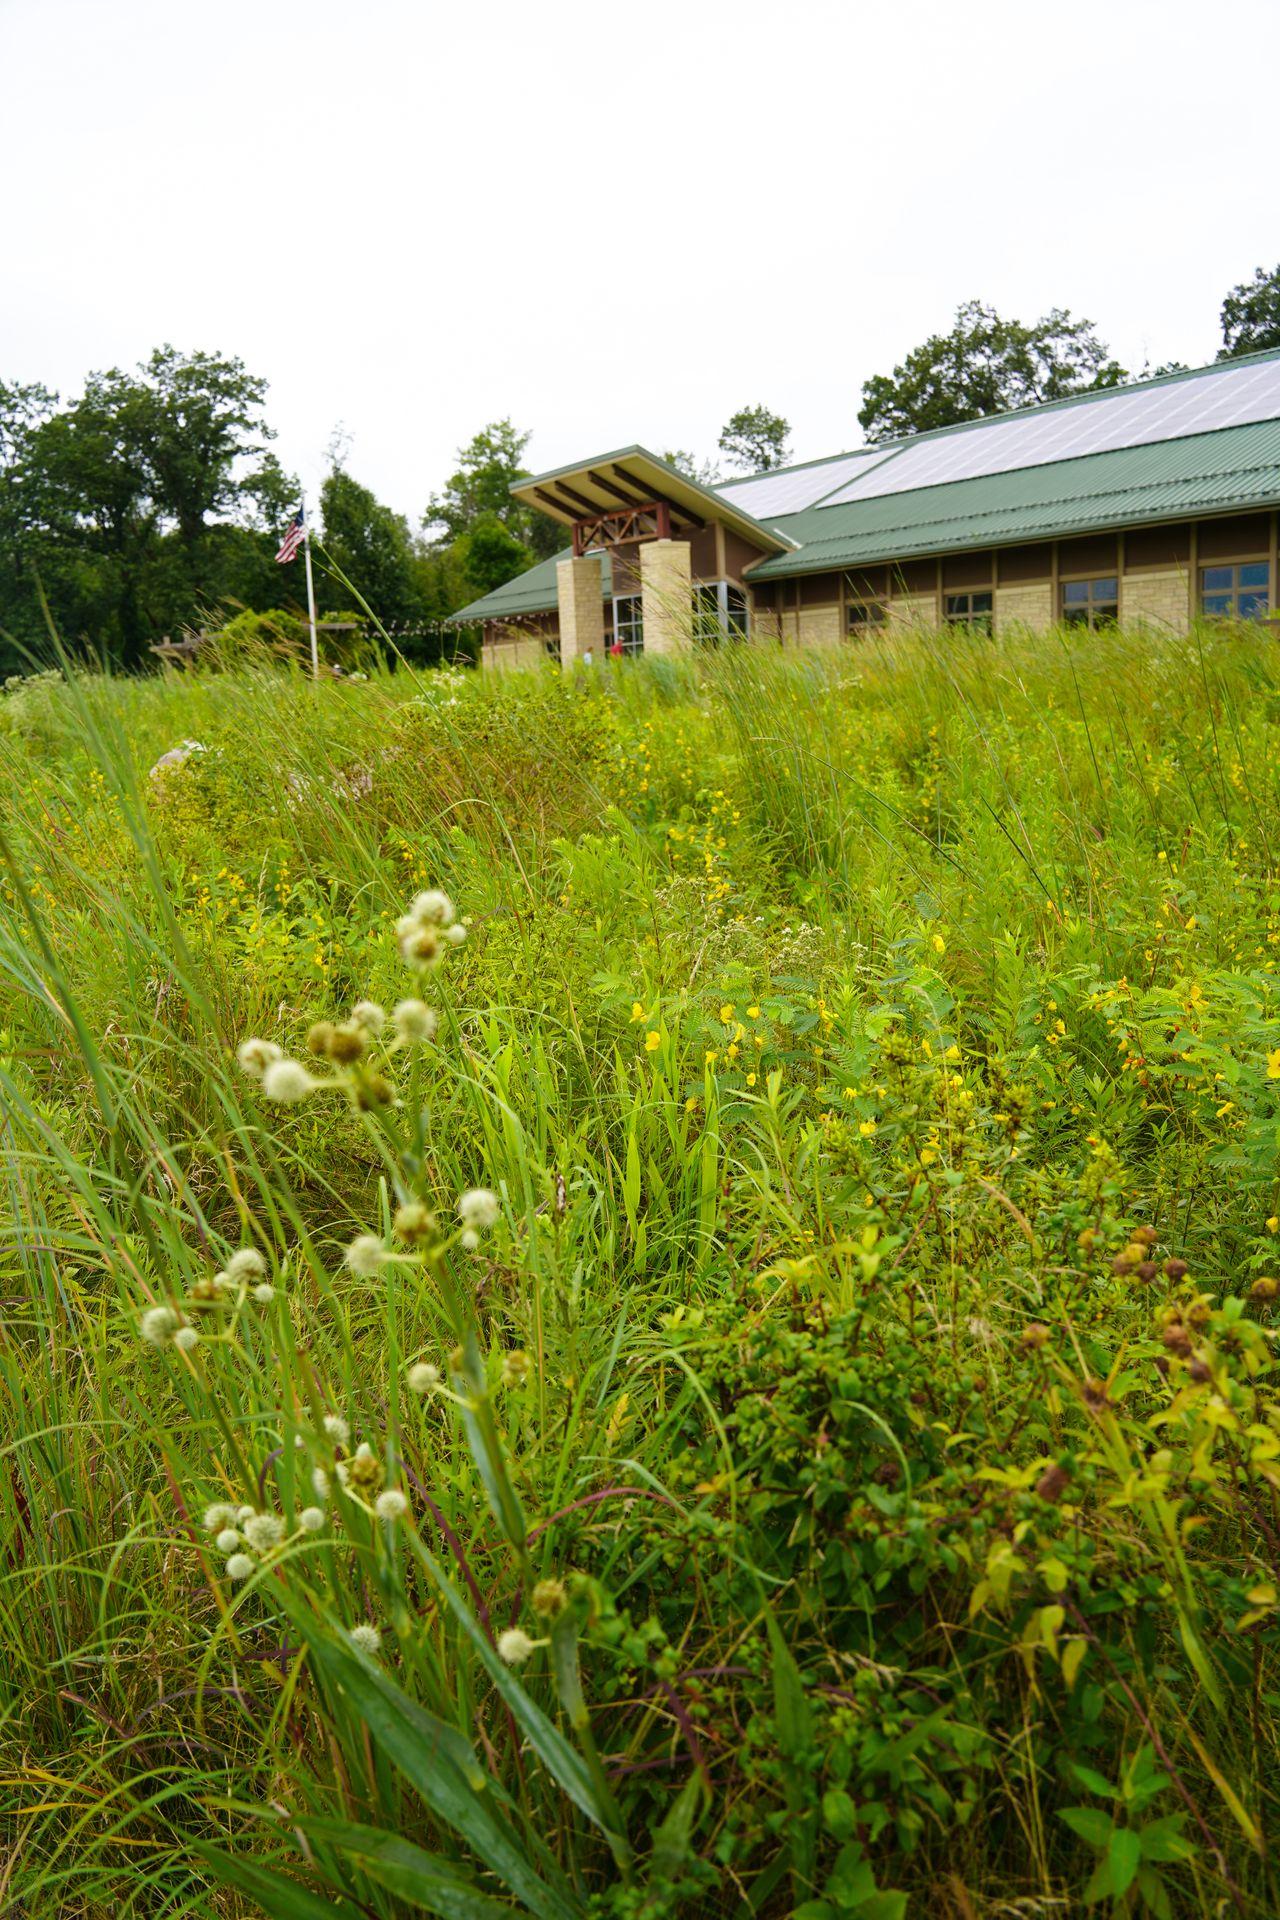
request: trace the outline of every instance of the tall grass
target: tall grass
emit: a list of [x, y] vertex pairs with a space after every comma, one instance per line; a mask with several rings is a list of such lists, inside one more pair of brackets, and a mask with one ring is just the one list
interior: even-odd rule
[[[0, 1907], [27, 1914], [848, 1913], [1273, 1912], [1278, 1407], [1272, 1341], [1280, 1104], [1277, 670], [1267, 641], [1208, 632], [985, 642], [924, 635], [798, 659], [744, 650], [557, 676], [389, 675], [322, 687], [272, 665], [146, 681], [40, 678], [0, 698], [0, 1646]], [[387, 1056], [398, 1103], [338, 1091], [275, 1106], [235, 1060], [247, 1035], [304, 1058], [312, 1025], [420, 990], [396, 950], [395, 918], [428, 885], [456, 900], [469, 937], [425, 987], [442, 1014], [435, 1046]], [[200, 1516], [223, 1501], [280, 1515], [286, 1541], [233, 1581]], [[276, 1299], [200, 1315], [200, 1290], [243, 1247], [262, 1255]], [[496, 1192], [502, 1217], [473, 1253], [456, 1239], [455, 1197], [476, 1185]], [[206, 1336], [188, 1353], [139, 1340], [140, 1316], [169, 1302]], [[321, 1530], [301, 1526], [317, 1467], [331, 1482]], [[393, 1216], [420, 1200], [438, 1224], [407, 1241]], [[370, 1512], [382, 1485], [405, 1491], [405, 1520]], [[345, 1251], [363, 1234], [388, 1255], [362, 1272]], [[536, 1644], [514, 1665], [499, 1650], [514, 1627]], [[343, 1486], [363, 1440], [377, 1472]]]

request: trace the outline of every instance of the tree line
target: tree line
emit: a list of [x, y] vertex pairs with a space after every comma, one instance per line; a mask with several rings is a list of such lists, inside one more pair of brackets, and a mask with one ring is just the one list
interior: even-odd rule
[[[163, 346], [131, 374], [115, 369], [90, 375], [80, 395], [65, 402], [42, 386], [0, 382], [0, 674], [46, 653], [51, 625], [66, 643], [136, 669], [159, 639], [220, 624], [231, 612], [275, 608], [299, 592], [273, 561], [279, 537], [298, 501], [298, 485], [272, 452], [265, 383], [236, 358]], [[341, 437], [336, 437], [319, 503], [318, 601], [322, 614], [347, 611], [359, 597], [394, 631], [420, 641], [405, 650], [428, 659], [447, 645], [441, 624], [458, 609], [564, 547], [563, 529], [511, 497], [511, 484], [529, 476], [524, 457], [531, 435], [505, 419], [486, 424], [458, 454], [456, 468], [414, 525], [350, 474]], [[865, 381], [857, 421], [871, 443], [1180, 369], [1176, 363], [1132, 374], [1114, 359], [1092, 323], [1059, 308], [1026, 325], [974, 300], [961, 306], [950, 329], [925, 340], [891, 371]], [[1222, 303], [1220, 360], [1280, 345], [1279, 265], [1231, 289]], [[739, 408], [721, 432], [717, 452], [732, 474], [767, 471], [789, 462], [789, 422], [765, 406]], [[707, 485], [726, 477], [719, 463], [676, 448], [667, 459]]]

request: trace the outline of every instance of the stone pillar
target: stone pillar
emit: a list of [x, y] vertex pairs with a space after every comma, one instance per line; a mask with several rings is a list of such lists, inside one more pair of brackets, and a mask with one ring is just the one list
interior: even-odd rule
[[566, 668], [589, 652], [595, 664], [600, 665], [604, 654], [604, 615], [601, 559], [597, 553], [578, 557], [568, 557], [558, 562], [556, 571], [558, 592], [561, 666]]
[[692, 584], [690, 544], [686, 541], [660, 539], [642, 544], [639, 549], [644, 648], [646, 653], [664, 654], [684, 649], [689, 645], [692, 627]]

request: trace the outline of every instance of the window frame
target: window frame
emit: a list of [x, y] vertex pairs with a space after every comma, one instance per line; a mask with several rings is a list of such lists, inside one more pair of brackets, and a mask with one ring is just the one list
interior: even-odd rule
[[[859, 639], [886, 626], [888, 618], [888, 608], [884, 598], [866, 597], [845, 598], [844, 630], [846, 639]], [[856, 619], [854, 615], [862, 615], [868, 617]]]
[[[1121, 574], [1117, 573], [1080, 573], [1064, 576], [1059, 581], [1058, 620], [1063, 625], [1085, 626], [1089, 631], [1096, 631], [1100, 626], [1117, 625], [1119, 620]], [[1075, 609], [1069, 612], [1065, 591], [1072, 586], [1085, 586], [1091, 589], [1105, 582], [1114, 582], [1115, 594], [1100, 601], [1091, 591], [1082, 602], [1075, 603], [1077, 608], [1083, 608], [1086, 616], [1082, 619], [1075, 617]], [[1099, 618], [1096, 611], [1099, 605], [1114, 607], [1114, 614]]]
[[750, 639], [750, 605], [746, 590], [737, 582], [723, 578], [709, 581], [694, 581], [692, 592], [692, 621], [694, 642], [710, 646], [717, 646], [735, 640]]
[[[620, 651], [622, 657], [639, 657], [644, 651], [643, 612], [643, 599], [640, 591], [633, 594], [615, 596], [612, 603], [613, 649]], [[625, 620], [621, 616], [621, 610], [625, 607], [633, 610]]]
[[[943, 616], [945, 626], [964, 627], [971, 631], [983, 631], [990, 635], [994, 630], [994, 587], [951, 591], [943, 590]], [[952, 602], [967, 601], [969, 606], [962, 612], [952, 610]], [[980, 597], [988, 602], [986, 609], [974, 609], [972, 602]]]
[[[1198, 562], [1197, 619], [1254, 624], [1269, 620], [1275, 607], [1272, 561], [1269, 555], [1254, 554]], [[1244, 567], [1257, 567], [1265, 571], [1265, 584], [1261, 587], [1242, 588], [1239, 577]], [[1204, 582], [1206, 574], [1218, 571], [1228, 571], [1233, 577], [1230, 589], [1209, 589]], [[1239, 613], [1239, 602], [1242, 594], [1252, 598], [1260, 594], [1266, 604], [1261, 612], [1244, 614]], [[1207, 609], [1204, 602], [1209, 594], [1219, 597], [1225, 594], [1231, 601], [1227, 610]]]

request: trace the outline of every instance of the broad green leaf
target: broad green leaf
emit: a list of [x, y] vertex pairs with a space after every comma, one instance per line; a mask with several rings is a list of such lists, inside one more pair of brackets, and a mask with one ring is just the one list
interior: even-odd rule
[[1144, 1865], [1139, 1871], [1136, 1882], [1137, 1889], [1148, 1911], [1159, 1920], [1173, 1920], [1173, 1911], [1167, 1891], [1159, 1875]]
[[1163, 1819], [1149, 1823], [1139, 1831], [1144, 1861], [1163, 1863], [1185, 1861], [1193, 1857], [1194, 1849], [1182, 1831], [1186, 1816], [1180, 1813], [1167, 1816]]
[[1118, 1798], [1118, 1790], [1097, 1771], [1086, 1765], [1073, 1761], [1069, 1763], [1071, 1771], [1082, 1786], [1088, 1790], [1110, 1799]]
[[1130, 1828], [1116, 1828], [1108, 1844], [1106, 1858], [1110, 1868], [1112, 1892], [1116, 1898], [1122, 1897], [1131, 1885], [1141, 1864], [1142, 1847], [1138, 1834]]
[[318, 1895], [273, 1868], [239, 1854], [229, 1853], [197, 1840], [189, 1843], [193, 1850], [221, 1882], [248, 1896], [273, 1920], [361, 1920], [361, 1910], [339, 1894]]
[[480, 1892], [453, 1864], [391, 1832], [337, 1820], [301, 1819], [296, 1824], [311, 1842], [351, 1858], [368, 1877], [392, 1893], [427, 1912], [443, 1916], [443, 1920], [500, 1920], [511, 1913], [510, 1906]]
[[[439, 1819], [468, 1842], [481, 1863], [515, 1893], [540, 1920], [567, 1920], [581, 1911], [557, 1872], [555, 1885], [544, 1879], [516, 1837], [516, 1827], [508, 1809], [461, 1736], [409, 1698], [384, 1674], [350, 1649], [323, 1635], [310, 1639], [311, 1658], [332, 1687], [342, 1688], [372, 1736]], [[457, 1758], [460, 1744], [470, 1758], [465, 1770]], [[549, 1861], [543, 1861], [544, 1870], [554, 1872]]]
[[690, 1777], [654, 1833], [648, 1868], [651, 1883], [672, 1881], [690, 1857], [692, 1835], [697, 1823], [700, 1806], [706, 1791], [701, 1775], [695, 1771]]
[[815, 1811], [812, 1806], [805, 1764], [812, 1741], [812, 1716], [800, 1673], [771, 1608], [764, 1613], [773, 1664], [773, 1690], [778, 1746], [783, 1761], [786, 1796], [792, 1819], [787, 1829], [793, 1885], [807, 1891], [813, 1884], [816, 1855]]
[[1071, 1807], [1059, 1810], [1058, 1817], [1089, 1845], [1099, 1850], [1104, 1850], [1109, 1843], [1113, 1829], [1113, 1820], [1101, 1809], [1086, 1807]]

